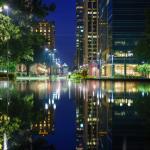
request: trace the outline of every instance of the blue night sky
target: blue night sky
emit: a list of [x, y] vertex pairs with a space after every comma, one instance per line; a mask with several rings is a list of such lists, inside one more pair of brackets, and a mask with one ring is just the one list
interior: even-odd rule
[[75, 0], [45, 0], [47, 3], [52, 2], [53, 2], [56, 4], [56, 8], [55, 12], [49, 14], [51, 15], [48, 16], [48, 20], [53, 21], [55, 21], [56, 27], [56, 49], [58, 50], [58, 54], [63, 63], [65, 61], [68, 65], [72, 65], [73, 63], [74, 58], [75, 54], [75, 27], [76, 23], [75, 9]]

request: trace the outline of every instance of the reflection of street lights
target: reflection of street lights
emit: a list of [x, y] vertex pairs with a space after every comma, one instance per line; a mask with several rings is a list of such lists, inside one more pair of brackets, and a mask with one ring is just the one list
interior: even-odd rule
[[[7, 97], [7, 114], [8, 112], [9, 98], [9, 82], [8, 69], [9, 62], [8, 55], [8, 49], [9, 47], [8, 42], [9, 38], [7, 41], [7, 46], [6, 50], [7, 48], [6, 52], [7, 54], [6, 55], [6, 59], [7, 67], [6, 65], [7, 69], [7, 76], [8, 84]], [[7, 150], [8, 149], [7, 144], [7, 136], [5, 132], [4, 135], [4, 141], [2, 142], [4, 142], [3, 146], [3, 150]], [[4, 5], [3, 8], [0, 8], [0, 12], [4, 11], [3, 10], [3, 9], [6, 10], [6, 14], [8, 17], [8, 13], [9, 7], [6, 5]]]

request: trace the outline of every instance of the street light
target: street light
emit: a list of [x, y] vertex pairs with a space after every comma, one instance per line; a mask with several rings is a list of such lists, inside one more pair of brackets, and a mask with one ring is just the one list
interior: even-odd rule
[[0, 12], [4, 11], [3, 10], [1, 6], [0, 8]]
[[[7, 70], [7, 79], [9, 80], [8, 72], [9, 68], [9, 59], [8, 55], [9, 51], [9, 44], [7, 40], [7, 46], [6, 50], [7, 48], [6, 53], [7, 53], [6, 56]], [[1, 11], [6, 10], [6, 14], [8, 17], [9, 13], [8, 15], [9, 6], [7, 5], [2, 6], [4, 7], [0, 7], [0, 12], [3, 12]]]
[[45, 51], [48, 52], [50, 50], [47, 48], [45, 48]]
[[6, 11], [7, 9], [8, 11], [9, 7], [8, 5], [4, 5], [3, 7]]
[[114, 76], [114, 55], [113, 54], [109, 56], [111, 56], [112, 69], [112, 79]]

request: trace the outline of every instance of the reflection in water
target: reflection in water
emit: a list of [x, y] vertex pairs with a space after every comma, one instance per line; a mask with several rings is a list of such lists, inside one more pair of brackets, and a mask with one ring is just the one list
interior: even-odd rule
[[[98, 82], [86, 82], [84, 83], [80, 83], [76, 89], [77, 91], [76, 99], [77, 103], [76, 120], [77, 118], [77, 135], [76, 139], [77, 143], [76, 145], [76, 149], [84, 149], [91, 150], [91, 149], [95, 150], [104, 149], [106, 150], [111, 148], [111, 140], [110, 133], [109, 120], [111, 123], [111, 116], [109, 110], [109, 103], [104, 99], [104, 96], [101, 89], [100, 88], [100, 83]], [[110, 139], [110, 141], [108, 140], [106, 139]]]
[[[150, 127], [149, 115], [150, 113], [150, 101], [149, 103], [150, 95], [150, 86], [148, 83], [128, 82], [109, 82], [89, 81], [75, 82], [63, 80], [59, 80], [54, 82], [46, 81], [39, 81], [33, 82], [29, 81], [10, 83], [4, 81], [0, 81], [0, 123], [1, 127], [0, 132], [0, 146], [2, 146], [4, 139], [4, 132], [8, 137], [8, 145], [9, 149], [24, 149], [22, 148], [31, 149], [59, 149], [59, 144], [62, 141], [58, 141], [59, 137], [67, 138], [68, 142], [64, 142], [62, 146], [66, 149], [70, 150], [69, 145], [69, 141], [75, 137], [76, 141], [74, 141], [75, 145], [72, 145], [72, 149], [81, 150], [125, 150], [129, 149], [133, 150], [136, 149], [142, 150], [149, 149]], [[72, 112], [68, 106], [63, 104], [64, 101], [70, 102], [71, 101], [76, 104], [76, 115], [72, 122], [69, 118], [62, 118], [63, 114], [58, 116], [60, 110], [68, 110], [70, 116], [73, 116]], [[71, 126], [63, 121], [67, 119], [71, 125], [76, 124], [76, 130], [73, 131], [77, 134], [72, 133], [69, 137], [65, 134], [59, 133], [59, 128], [66, 128], [67, 132], [72, 131]], [[65, 127], [60, 124], [57, 124], [58, 121], [64, 123]], [[8, 99], [8, 90], [9, 92], [9, 102]]]

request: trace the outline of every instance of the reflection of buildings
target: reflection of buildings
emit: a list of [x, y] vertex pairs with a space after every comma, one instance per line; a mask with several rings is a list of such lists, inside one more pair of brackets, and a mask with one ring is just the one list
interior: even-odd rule
[[100, 39], [101, 41], [100, 48], [102, 52], [102, 58], [104, 63], [103, 68], [103, 75], [108, 76], [112, 76], [116, 74], [123, 75], [136, 75], [134, 68], [135, 68], [137, 63], [135, 59], [134, 58], [133, 50], [134, 50], [139, 40], [143, 37], [145, 25], [144, 21], [145, 17], [145, 9], [150, 8], [150, 4], [148, 0], [141, 0], [143, 1], [135, 0], [101, 0], [100, 3]]
[[36, 82], [32, 84], [31, 84], [30, 88], [35, 91], [34, 98], [34, 106], [36, 117], [33, 126], [32, 124], [32, 129], [33, 133], [38, 134], [44, 136], [49, 134], [53, 132], [54, 130], [54, 115], [56, 107], [56, 104], [60, 97], [61, 82], [59, 81], [56, 83], [55, 84], [47, 81], [46, 82], [42, 81], [44, 82]]
[[77, 87], [75, 92], [76, 102], [76, 150], [83, 150], [84, 148], [85, 143], [84, 142], [84, 135], [83, 137], [84, 129], [84, 107], [83, 94], [81, 90], [81, 86], [78, 87], [80, 88]]
[[8, 122], [10, 119], [11, 118], [6, 115], [0, 113], [0, 124], [2, 124]]
[[105, 150], [109, 150], [110, 146], [110, 142], [108, 141], [106, 137], [108, 136], [109, 132], [109, 121], [111, 121], [111, 116], [108, 109], [109, 103], [105, 101], [102, 101], [103, 94], [99, 91], [99, 83], [94, 82], [92, 83], [86, 83], [83, 85], [79, 85], [76, 90], [76, 101], [77, 105], [76, 116], [76, 122], [77, 127], [76, 138], [76, 149], [98, 150], [102, 148], [102, 146]]
[[[140, 83], [122, 82], [103, 82], [99, 83], [94, 81], [89, 81], [91, 82], [87, 82], [80, 84], [76, 84], [76, 103], [77, 107], [76, 114], [76, 150], [83, 149], [87, 149], [108, 150], [112, 149], [117, 150], [124, 150], [129, 149], [136, 150], [138, 149], [143, 150], [149, 146], [148, 141], [149, 137], [149, 133], [150, 129], [148, 128], [145, 129], [145, 120], [139, 116], [140, 111], [139, 106], [142, 110], [142, 106], [138, 105], [140, 104], [144, 105], [146, 99], [149, 100], [149, 94], [145, 90], [149, 91], [149, 86], [144, 85], [139, 88]], [[145, 112], [148, 116], [149, 112]], [[143, 144], [145, 146], [143, 149]]]
[[33, 132], [38, 134], [40, 135], [44, 135], [42, 136], [47, 135], [50, 133], [54, 131], [54, 112], [53, 107], [51, 107], [45, 106], [47, 107], [49, 107], [44, 110], [44, 112], [41, 112], [43, 114], [40, 114], [40, 111], [39, 114], [39, 116], [42, 115], [42, 120], [38, 121], [37, 123], [33, 124], [32, 129]]
[[99, 108], [98, 110], [99, 106], [97, 104], [97, 98], [94, 96], [88, 96], [86, 100], [85, 98], [84, 114], [85, 120], [85, 131], [84, 131], [86, 143], [86, 149], [89, 150], [93, 149], [98, 150], [99, 148], [99, 139], [98, 135], [99, 125]]
[[121, 82], [114, 82], [110, 83], [103, 84], [103, 86], [105, 86], [106, 91], [104, 94], [106, 99], [112, 106], [112, 148], [115, 150], [120, 150], [120, 149], [124, 150], [129, 149], [136, 150], [138, 149], [143, 150], [147, 148], [148, 141], [146, 140], [150, 137], [149, 136], [146, 132], [144, 124], [145, 124], [144, 119], [140, 117], [139, 112], [139, 103], [143, 100], [142, 104], [145, 100], [147, 95], [138, 91], [137, 86], [136, 88], [137, 83]]

